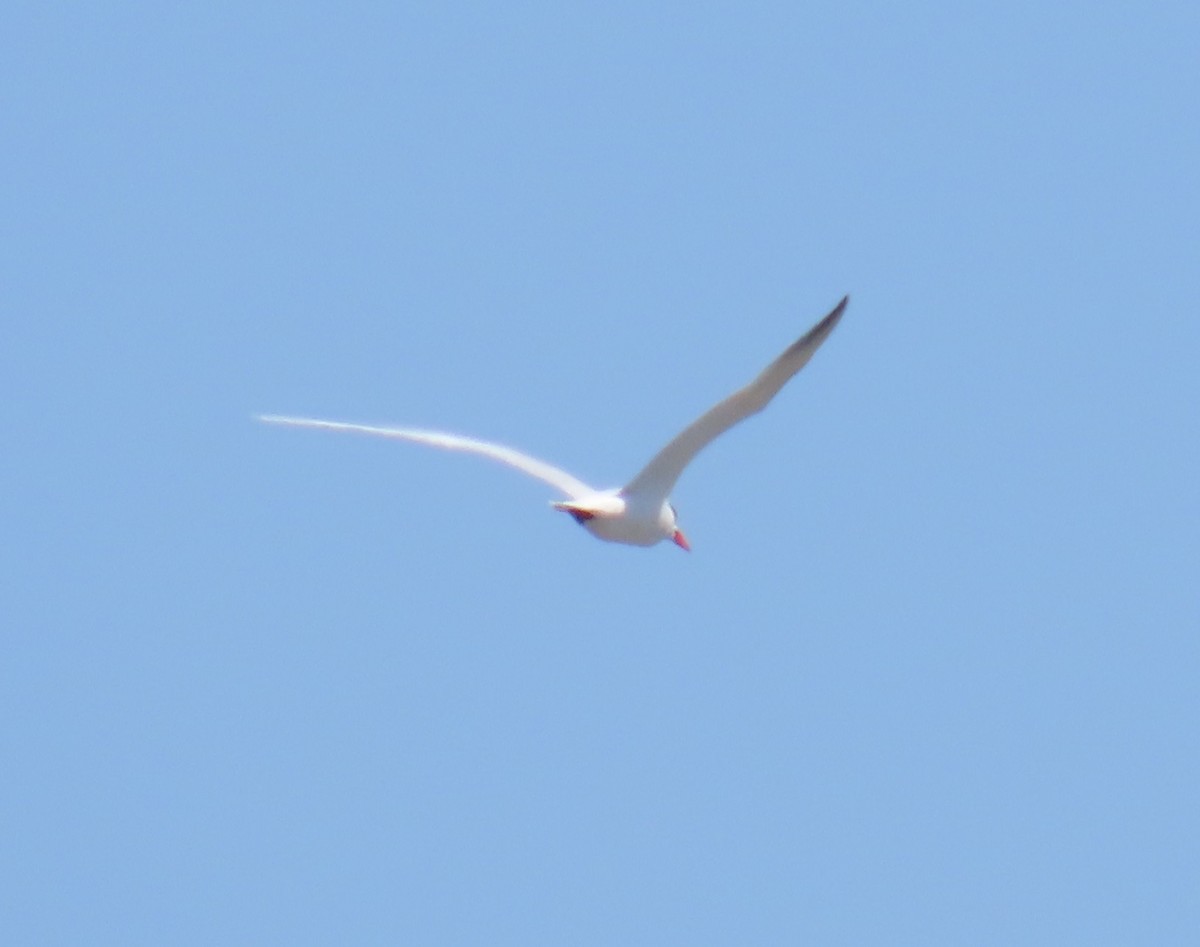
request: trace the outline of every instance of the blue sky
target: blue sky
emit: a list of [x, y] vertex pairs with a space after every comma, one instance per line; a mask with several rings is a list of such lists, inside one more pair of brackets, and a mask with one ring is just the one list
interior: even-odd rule
[[[1200, 152], [1194, 3], [883, 4], [17, 4], [0, 32], [4, 432], [0, 695], [0, 925], [9, 944], [411, 943], [416, 944], [1192, 944], [1200, 921], [1200, 499]], [[511, 443], [605, 486], [623, 483], [679, 427], [755, 372], [849, 291], [850, 310], [824, 349], [768, 409], [703, 453], [674, 494], [694, 552], [602, 545], [550, 508], [543, 486], [485, 462], [404, 445], [254, 425], [257, 411], [442, 428]]]

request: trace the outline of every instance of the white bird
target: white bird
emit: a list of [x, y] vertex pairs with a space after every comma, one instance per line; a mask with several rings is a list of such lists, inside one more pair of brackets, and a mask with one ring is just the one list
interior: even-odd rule
[[275, 415], [258, 415], [259, 420], [271, 424], [352, 432], [421, 443], [440, 448], [479, 454], [513, 467], [552, 486], [568, 498], [551, 504], [554, 508], [568, 513], [593, 535], [603, 540], [648, 547], [668, 538], [686, 551], [691, 548], [677, 521], [677, 514], [668, 497], [683, 470], [706, 445], [743, 419], [762, 410], [782, 388], [808, 361], [837, 325], [849, 300], [847, 295], [833, 310], [771, 363], [753, 381], [707, 411], [673, 439], [624, 487], [599, 491], [554, 466], [504, 446], [459, 435], [415, 429], [387, 427]]

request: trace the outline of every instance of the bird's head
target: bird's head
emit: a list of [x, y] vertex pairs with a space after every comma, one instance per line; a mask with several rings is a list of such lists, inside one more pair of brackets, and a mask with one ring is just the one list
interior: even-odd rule
[[686, 537], [678, 525], [677, 511], [671, 503], [665, 502], [663, 506], [660, 522], [663, 526], [664, 532], [674, 543], [686, 551], [690, 551], [690, 545]]

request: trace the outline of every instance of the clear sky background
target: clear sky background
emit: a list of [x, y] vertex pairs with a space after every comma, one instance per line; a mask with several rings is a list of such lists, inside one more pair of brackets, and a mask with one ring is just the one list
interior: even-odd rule
[[[9, 7], [0, 36], [0, 275], [3, 462], [0, 466], [0, 939], [9, 944], [1196, 944], [1200, 929], [1200, 14], [1195, 3], [918, 3], [22, 4]], [[484, 461], [407, 445], [254, 424], [256, 411], [433, 427], [509, 442], [605, 486], [623, 483], [682, 425], [756, 372], [849, 291], [850, 309], [827, 345], [767, 411], [717, 442], [685, 473], [674, 498], [695, 551], [603, 545], [549, 507], [543, 485]]]

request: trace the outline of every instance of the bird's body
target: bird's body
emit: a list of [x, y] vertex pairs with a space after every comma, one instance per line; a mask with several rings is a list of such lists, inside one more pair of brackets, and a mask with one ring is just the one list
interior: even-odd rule
[[445, 449], [479, 454], [516, 468], [554, 487], [568, 499], [552, 503], [554, 507], [568, 513], [597, 539], [647, 547], [669, 538], [684, 549], [691, 548], [679, 527], [675, 510], [668, 497], [684, 468], [708, 443], [737, 423], [764, 408], [787, 381], [800, 371], [837, 324], [848, 302], [847, 296], [823, 319], [768, 366], [752, 382], [711, 408], [668, 443], [625, 487], [599, 491], [556, 467], [504, 446], [448, 433], [261, 414], [259, 420], [274, 424], [353, 432], [416, 442]]
[[660, 502], [636, 494], [626, 495], [623, 489], [614, 489], [568, 501], [559, 501], [552, 504], [555, 508], [568, 513], [590, 533], [602, 540], [640, 546], [651, 546], [669, 537], [684, 548], [688, 548], [686, 539], [676, 526], [674, 509], [669, 502]]

